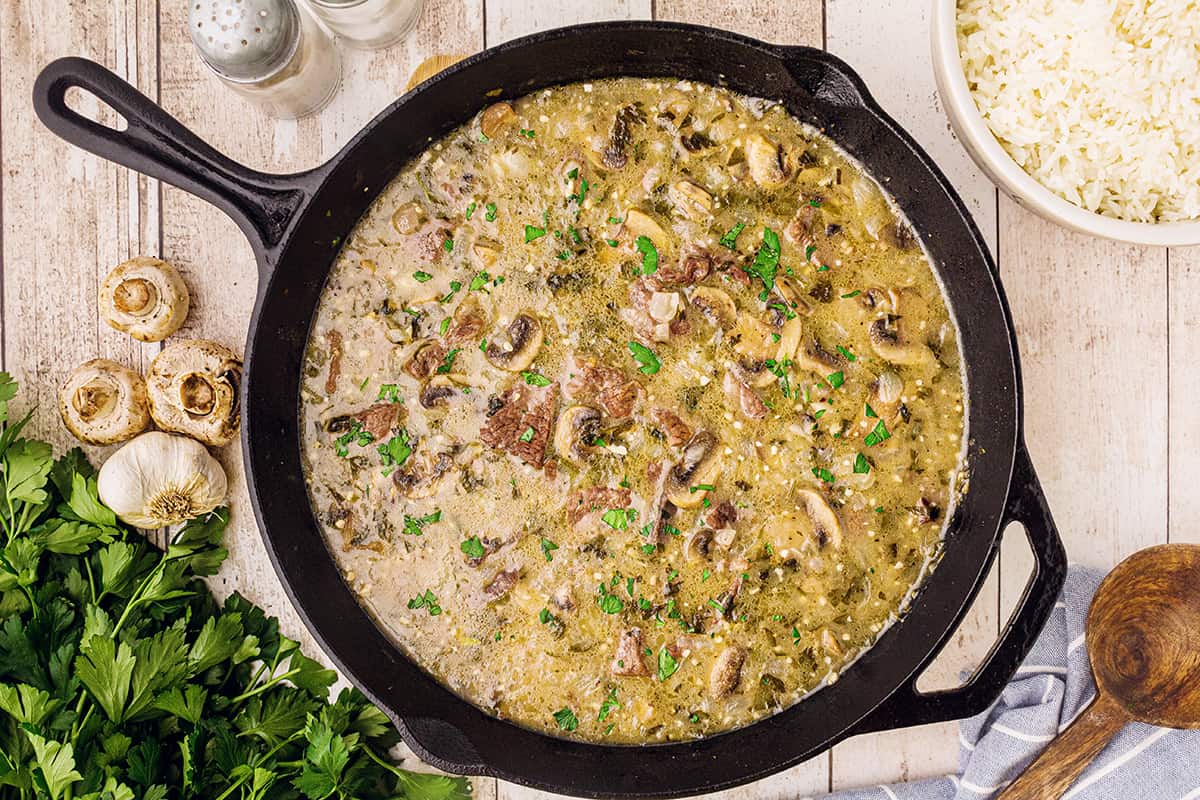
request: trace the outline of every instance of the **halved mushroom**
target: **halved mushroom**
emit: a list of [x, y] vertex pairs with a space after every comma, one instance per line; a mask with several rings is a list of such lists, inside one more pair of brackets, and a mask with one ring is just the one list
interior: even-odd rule
[[775, 516], [764, 526], [764, 533], [777, 554], [784, 560], [798, 555], [806, 542], [813, 542], [821, 549], [827, 544], [832, 544], [834, 548], [840, 547], [842, 542], [842, 528], [836, 513], [822, 495], [814, 491], [801, 489], [796, 492], [796, 509]]
[[802, 341], [793, 360], [797, 367], [814, 372], [823, 376], [830, 372], [840, 369], [846, 365], [846, 359], [839, 353], [831, 353], [823, 348], [814, 337], [808, 337]]
[[707, 559], [713, 545], [714, 531], [708, 528], [702, 528], [689, 534], [684, 543], [684, 551], [685, 559], [689, 561], [701, 561]]
[[691, 181], [683, 180], [671, 185], [667, 191], [667, 197], [680, 214], [690, 220], [700, 220], [711, 216], [713, 205], [712, 195], [702, 187]]
[[440, 374], [435, 374], [422, 385], [419, 394], [419, 401], [423, 408], [430, 409], [445, 406], [451, 397], [458, 393], [458, 387], [448, 375]]
[[161, 430], [185, 434], [206, 444], [221, 447], [236, 438], [240, 425], [239, 392], [242, 374], [242, 360], [232, 351], [218, 343], [205, 340], [181, 340], [165, 347], [153, 361], [147, 379], [151, 416]]
[[427, 378], [435, 373], [438, 367], [443, 363], [448, 351], [442, 343], [432, 338], [428, 338], [415, 343], [404, 360], [403, 371], [415, 379], [420, 380]]
[[594, 444], [601, 432], [601, 412], [591, 407], [582, 405], [576, 405], [566, 408], [560, 415], [556, 425], [554, 440], [554, 447], [558, 454], [576, 463], [582, 463], [601, 449]]
[[401, 493], [409, 499], [421, 499], [429, 497], [436, 493], [445, 476], [455, 468], [456, 464], [453, 457], [448, 453], [440, 453], [434, 454], [424, 450], [412, 454], [405, 464], [405, 470], [393, 472], [393, 482]]
[[543, 333], [541, 324], [535, 315], [528, 312], [522, 312], [517, 315], [500, 336], [494, 337], [489, 341], [485, 351], [486, 358], [494, 366], [500, 369], [516, 372], [526, 369], [535, 359], [543, 344]]
[[472, 245], [472, 255], [477, 266], [484, 268], [493, 266], [497, 260], [500, 254], [502, 249], [501, 245], [493, 240], [484, 238], [480, 238]]
[[737, 310], [736, 305], [729, 294], [718, 288], [699, 286], [692, 290], [690, 301], [710, 323], [725, 330], [731, 329], [737, 321]]
[[88, 444], [105, 445], [127, 440], [144, 430], [150, 423], [146, 385], [141, 376], [121, 364], [105, 359], [96, 359], [84, 363], [74, 370], [59, 391], [59, 409], [65, 426], [75, 437]]
[[[730, 365], [722, 381], [722, 387], [730, 404], [744, 416], [753, 420], [761, 419], [767, 415], [768, 409], [763, 401], [748, 384], [750, 377], [736, 365]], [[770, 375], [768, 371], [762, 370], [765, 374]]]
[[487, 107], [480, 115], [480, 131], [489, 138], [496, 138], [516, 122], [517, 117], [511, 105], [506, 102], [498, 102]]
[[904, 385], [903, 380], [896, 373], [889, 370], [882, 373], [869, 385], [871, 399], [869, 403], [874, 411], [882, 418], [886, 420], [893, 420], [898, 413]]
[[684, 447], [681, 459], [669, 469], [664, 485], [664, 498], [679, 508], [694, 508], [701, 505], [708, 492], [707, 487], [712, 485], [721, 473], [722, 467], [720, 460], [720, 443], [717, 437], [709, 431], [701, 430], [694, 434]]
[[121, 263], [107, 275], [99, 291], [100, 314], [110, 326], [141, 341], [150, 342], [161, 341], [177, 331], [183, 324], [189, 311], [190, 303], [188, 290], [176, 269], [166, 262], [156, 258], [142, 256]]
[[669, 236], [662, 226], [650, 216], [641, 210], [634, 208], [627, 209], [622, 228], [622, 234], [627, 234], [630, 242], [635, 241], [639, 236], [644, 236], [652, 242], [661, 252], [669, 242]]
[[796, 315], [805, 316], [811, 313], [812, 307], [804, 300], [799, 288], [791, 277], [777, 276], [774, 287], [779, 299], [787, 308], [789, 313], [784, 316]]
[[488, 323], [488, 315], [481, 305], [475, 293], [466, 295], [455, 309], [452, 316], [453, 324], [447, 334], [447, 340], [454, 343], [475, 342], [479, 340]]
[[794, 360], [800, 346], [803, 329], [802, 320], [797, 316], [784, 323], [780, 333], [775, 359], [780, 365]]
[[893, 313], [888, 313], [872, 322], [869, 328], [869, 338], [877, 355], [893, 364], [910, 365], [923, 364], [932, 357], [932, 352], [921, 337], [928, 320], [928, 303], [914, 291], [906, 289], [891, 293]]
[[795, 165], [784, 147], [759, 133], [748, 136], [745, 142], [746, 158], [751, 178], [762, 188], [778, 188], [789, 182], [795, 173]]
[[425, 221], [425, 215], [422, 206], [414, 201], [400, 205], [392, 214], [391, 223], [394, 229], [402, 235], [409, 235], [415, 233]]
[[710, 673], [709, 682], [710, 694], [715, 698], [719, 699], [727, 696], [733, 692], [740, 682], [741, 672], [746, 656], [746, 650], [739, 646], [729, 646], [720, 653], [714, 662]]

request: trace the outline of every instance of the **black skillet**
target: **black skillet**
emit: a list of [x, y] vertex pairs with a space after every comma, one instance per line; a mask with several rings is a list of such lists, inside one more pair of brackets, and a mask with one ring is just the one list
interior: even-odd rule
[[[620, 22], [578, 26], [541, 33], [482, 52], [427, 81], [386, 109], [326, 164], [296, 175], [270, 175], [247, 169], [222, 156], [109, 71], [90, 61], [70, 57], [50, 64], [35, 81], [34, 100], [39, 118], [59, 136], [98, 155], [174, 184], [218, 206], [236, 221], [252, 244], [262, 274], [246, 347], [243, 443], [254, 510], [279, 577], [310, 629], [344, 674], [392, 715], [410, 746], [427, 762], [451, 772], [488, 775], [559, 793], [587, 796], [676, 796], [718, 790], [769, 775], [817, 754], [847, 736], [962, 717], [982, 711], [999, 693], [1039, 633], [1064, 579], [1065, 555], [1021, 436], [1022, 395], [1013, 327], [994, 265], [963, 203], [926, 153], [871, 99], [862, 81], [841, 61], [817, 49], [771, 45], [720, 30], [655, 22]], [[498, 98], [515, 98], [545, 86], [621, 75], [682, 77], [722, 85], [750, 95], [781, 100], [794, 115], [822, 129], [880, 180], [918, 231], [942, 280], [960, 332], [968, 386], [970, 489], [948, 523], [943, 556], [902, 618], [836, 682], [783, 712], [744, 728], [694, 742], [647, 746], [603, 746], [556, 739], [489, 716], [445, 689], [405, 657], [360, 608], [329, 555], [310, 508], [302, 473], [298, 422], [299, 378], [310, 321], [337, 249], [366, 208], [408, 159]], [[977, 674], [961, 689], [927, 694], [916, 691], [915, 680], [955, 629], [985, 578], [1008, 522], [1022, 522], [1038, 563], [1017, 611]], [[92, 93], [123, 115], [129, 127], [118, 133], [69, 110], [63, 96], [72, 86]]]

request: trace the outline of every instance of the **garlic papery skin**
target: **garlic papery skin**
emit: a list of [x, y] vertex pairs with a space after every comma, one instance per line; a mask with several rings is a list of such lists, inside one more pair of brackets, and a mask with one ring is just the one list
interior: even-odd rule
[[225, 500], [228, 487], [225, 472], [217, 460], [211, 456], [204, 445], [187, 437], [160, 432], [147, 432], [138, 436], [119, 449], [103, 464], [98, 477], [98, 497], [123, 521], [138, 528], [151, 529], [177, 524], [210, 512]]

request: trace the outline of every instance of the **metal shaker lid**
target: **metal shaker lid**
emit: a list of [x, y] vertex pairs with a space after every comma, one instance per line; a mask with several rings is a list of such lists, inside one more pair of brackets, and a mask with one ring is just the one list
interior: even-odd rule
[[285, 65], [291, 57], [298, 43], [300, 32], [299, 11], [292, 0], [189, 0], [189, 31], [203, 61], [220, 75], [234, 81], [252, 82], [267, 77]]

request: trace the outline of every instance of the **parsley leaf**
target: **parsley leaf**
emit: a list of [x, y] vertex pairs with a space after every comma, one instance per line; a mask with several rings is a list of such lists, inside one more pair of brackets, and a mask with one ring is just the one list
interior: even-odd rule
[[677, 661], [664, 646], [658, 653], [657, 672], [658, 681], [664, 681], [677, 671], [679, 665]]
[[551, 382], [549, 379], [539, 373], [531, 371], [522, 371], [521, 374], [527, 384], [539, 387], [549, 386]]
[[460, 547], [461, 551], [470, 558], [475, 559], [484, 558], [485, 550], [479, 536], [473, 536], [461, 542]]
[[661, 363], [655, 353], [647, 347], [635, 341], [628, 341], [628, 347], [634, 359], [641, 365], [638, 369], [644, 374], [651, 375], [655, 374], [661, 369]]
[[764, 302], [773, 289], [780, 256], [780, 242], [777, 234], [771, 228], [764, 228], [762, 244], [756, 254], [755, 261], [750, 267], [741, 267], [749, 276], [759, 278], [763, 286], [763, 290], [759, 296]]
[[565, 707], [553, 713], [553, 717], [559, 728], [564, 731], [573, 732], [578, 728], [579, 722], [574, 712], [568, 707]]
[[736, 248], [736, 240], [747, 224], [740, 222], [735, 225], [720, 238], [719, 243], [723, 246], [731, 250]]
[[659, 260], [659, 256], [656, 248], [652, 241], [646, 236], [638, 236], [635, 242], [635, 249], [642, 254], [641, 274], [650, 275], [657, 272]]
[[547, 562], [553, 561], [552, 551], [557, 550], [559, 546], [547, 538], [543, 537], [541, 539], [540, 546], [543, 554]]

